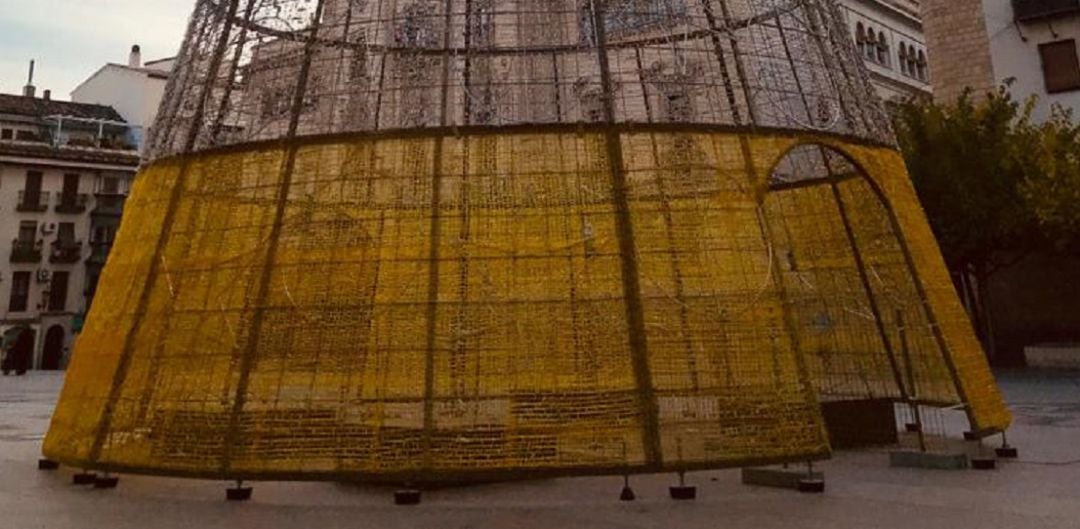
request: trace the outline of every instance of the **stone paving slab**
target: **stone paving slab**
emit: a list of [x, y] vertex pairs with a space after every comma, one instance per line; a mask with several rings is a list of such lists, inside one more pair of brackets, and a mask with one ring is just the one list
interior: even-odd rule
[[[1002, 386], [1018, 418], [1009, 440], [1020, 449], [1019, 461], [1000, 461], [998, 470], [949, 472], [888, 467], [888, 449], [843, 452], [819, 467], [827, 475], [828, 491], [821, 496], [740, 484], [739, 470], [689, 474], [688, 483], [698, 486], [698, 501], [676, 502], [667, 498], [667, 487], [677, 480], [673, 475], [636, 476], [632, 482], [639, 501], [624, 503], [617, 501], [623, 483], [619, 477], [568, 478], [427, 491], [421, 506], [394, 507], [391, 489], [335, 483], [255, 483], [254, 500], [243, 505], [224, 502], [225, 483], [124, 475], [117, 490], [107, 491], [70, 485], [72, 468], [49, 473], [36, 470], [37, 455], [63, 375], [35, 373], [25, 378], [0, 377], [0, 529], [164, 528], [234, 529], [439, 528], [706, 528], [951, 529], [1080, 528], [1080, 373], [1009, 372], [1000, 374]], [[939, 428], [957, 439], [965, 427], [961, 413], [944, 413]]]

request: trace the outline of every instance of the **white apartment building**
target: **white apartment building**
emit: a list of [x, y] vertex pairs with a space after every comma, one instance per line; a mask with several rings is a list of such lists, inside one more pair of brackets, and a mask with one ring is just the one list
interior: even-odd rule
[[[128, 139], [128, 127], [121, 116], [110, 107], [51, 100], [48, 90], [39, 99], [30, 85], [22, 95], [0, 95], [0, 244], [11, 244], [0, 256], [0, 334], [5, 336], [5, 346], [12, 345], [13, 337], [28, 333], [33, 339], [22, 338], [28, 349], [18, 352], [20, 365], [14, 369], [61, 369], [66, 365], [74, 335], [79, 329], [112, 241], [124, 199], [140, 159]], [[12, 370], [9, 354], [3, 368]]]
[[114, 108], [130, 127], [131, 141], [137, 148], [141, 148], [143, 141], [157, 114], [169, 76], [175, 64], [175, 58], [169, 58], [143, 63], [140, 47], [136, 45], [132, 47], [127, 64], [107, 63], [73, 90], [70, 95], [73, 102], [104, 105]]
[[1020, 99], [1036, 95], [1038, 102], [1033, 115], [1038, 120], [1048, 117], [1054, 104], [1080, 113], [1080, 66], [1077, 43], [1080, 38], [1080, 0], [983, 0], [982, 5], [989, 43], [989, 50], [993, 71], [993, 79], [996, 84], [1010, 82], [1013, 95]]
[[867, 66], [873, 83], [882, 99], [887, 102], [899, 102], [915, 97], [927, 98], [931, 95], [930, 73], [919, 0], [841, 0], [841, 6], [846, 16], [851, 36]]

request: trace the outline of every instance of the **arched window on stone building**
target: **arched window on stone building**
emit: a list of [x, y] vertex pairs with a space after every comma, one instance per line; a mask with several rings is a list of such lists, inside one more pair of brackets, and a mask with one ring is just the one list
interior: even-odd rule
[[876, 47], [877, 62], [888, 67], [889, 61], [889, 46], [884, 32], [880, 32], [878, 35], [878, 39]]
[[900, 42], [898, 49], [898, 61], [900, 68], [902, 74], [907, 75], [909, 74], [908, 67], [907, 46], [905, 42]]
[[917, 71], [918, 57], [917, 52], [914, 46], [909, 44], [907, 53], [908, 65], [908, 70], [909, 74], [913, 77], [917, 77]]
[[856, 40], [857, 48], [860, 54], [861, 55], [865, 55], [866, 39], [866, 33], [865, 28], [861, 22], [856, 24]]

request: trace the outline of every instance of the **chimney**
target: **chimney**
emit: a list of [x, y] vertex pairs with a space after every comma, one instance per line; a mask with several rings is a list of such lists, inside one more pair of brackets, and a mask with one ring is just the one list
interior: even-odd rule
[[134, 68], [142, 68], [141, 47], [137, 44], [132, 46], [129, 58], [128, 66]]
[[43, 100], [47, 101], [51, 101], [51, 90], [47, 89], [44, 89], [42, 95]]
[[30, 60], [28, 84], [24, 87], [23, 92], [24, 97], [35, 97], [36, 93], [36, 89], [33, 83], [35, 64], [35, 60]]

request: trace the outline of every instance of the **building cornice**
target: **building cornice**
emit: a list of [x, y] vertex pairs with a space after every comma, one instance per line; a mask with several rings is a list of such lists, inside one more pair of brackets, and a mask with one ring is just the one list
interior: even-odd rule
[[909, 93], [913, 95], [932, 96], [932, 90], [930, 85], [921, 86], [917, 84], [911, 84], [868, 68], [869, 73], [873, 81], [893, 87], [898, 91]]
[[883, 9], [901, 18], [906, 22], [911, 24], [920, 31], [923, 29], [923, 22], [920, 14], [912, 13], [888, 2], [880, 0], [855, 0], [855, 2], [870, 8]]
[[130, 154], [119, 152], [82, 152], [71, 149], [53, 149], [46, 147], [43, 152], [35, 152], [36, 149], [24, 149], [14, 148], [10, 145], [0, 144], [0, 162], [35, 166], [69, 168], [80, 168], [135, 172], [139, 166], [140, 158], [137, 154]]

